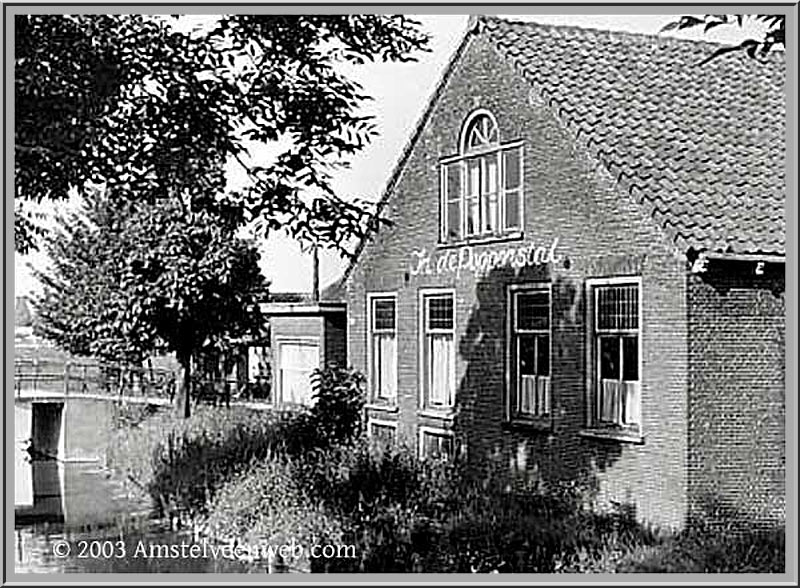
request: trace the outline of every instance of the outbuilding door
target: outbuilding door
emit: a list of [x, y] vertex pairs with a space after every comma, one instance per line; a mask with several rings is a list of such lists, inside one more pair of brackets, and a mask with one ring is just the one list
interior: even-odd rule
[[282, 403], [310, 405], [312, 401], [312, 395], [311, 376], [314, 370], [320, 366], [320, 360], [319, 343], [315, 340], [292, 340], [278, 343], [279, 387], [280, 400]]

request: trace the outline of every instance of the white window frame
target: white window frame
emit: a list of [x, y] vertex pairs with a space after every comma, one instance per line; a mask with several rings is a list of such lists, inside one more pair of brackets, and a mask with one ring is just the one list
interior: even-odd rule
[[388, 427], [394, 429], [394, 444], [396, 447], [399, 443], [398, 434], [398, 421], [374, 418], [371, 417], [367, 419], [367, 435], [370, 440], [374, 440], [373, 432], [372, 429], [373, 425]]
[[[398, 403], [399, 389], [399, 331], [398, 298], [397, 292], [369, 292], [367, 295], [367, 337], [366, 345], [367, 351], [367, 363], [369, 403], [388, 406], [394, 406]], [[393, 300], [395, 309], [395, 323], [394, 327], [395, 343], [395, 395], [394, 399], [379, 397], [375, 395], [373, 386], [375, 375], [373, 372], [373, 323], [374, 319], [373, 312], [373, 304], [376, 299], [391, 299]]]
[[[418, 345], [418, 360], [419, 408], [423, 411], [428, 411], [436, 413], [447, 413], [454, 411], [456, 399], [456, 361], [457, 353], [456, 349], [457, 343], [456, 339], [457, 331], [457, 302], [455, 288], [421, 288], [419, 292], [418, 305], [418, 330], [419, 334]], [[429, 404], [427, 396], [427, 387], [425, 366], [428, 329], [427, 331], [426, 298], [438, 296], [450, 296], [453, 301], [453, 323], [452, 332], [453, 342], [451, 354], [451, 371], [450, 378], [453, 397], [449, 406], [434, 406]]]
[[[291, 336], [287, 337], [275, 337], [276, 354], [275, 371], [274, 377], [276, 381], [273, 383], [276, 389], [275, 398], [273, 401], [276, 405], [283, 406], [289, 405], [296, 406], [302, 406], [295, 403], [289, 403], [285, 402], [282, 375], [282, 346], [285, 344], [312, 345], [316, 346], [318, 351], [318, 363], [316, 368], [321, 368], [323, 353], [322, 341], [316, 337]], [[311, 404], [315, 401], [313, 396], [314, 392], [312, 382], [308, 381], [311, 388]]]
[[[642, 370], [644, 341], [642, 276], [616, 276], [604, 278], [590, 278], [586, 280], [587, 319], [587, 331], [589, 335], [586, 346], [587, 358], [587, 381], [586, 424], [588, 428], [596, 430], [609, 429], [633, 432], [639, 435], [643, 434], [644, 408], [643, 403], [644, 379]], [[639, 380], [639, 422], [635, 424], [627, 424], [620, 426], [614, 426], [600, 421], [600, 379], [601, 359], [599, 351], [599, 339], [597, 328], [599, 313], [597, 302], [597, 289], [606, 286], [636, 286], [638, 303], [638, 329], [630, 331], [637, 333], [637, 371]]]
[[[459, 135], [458, 154], [440, 159], [439, 163], [440, 173], [439, 191], [440, 229], [439, 239], [441, 243], [456, 243], [469, 240], [481, 239], [522, 232], [524, 228], [524, 184], [525, 176], [523, 139], [504, 143], [499, 140], [499, 125], [491, 112], [485, 109], [479, 109], [472, 112], [463, 122]], [[495, 154], [497, 170], [496, 203], [497, 224], [490, 230], [486, 230], [483, 215], [485, 206], [484, 197], [484, 183], [488, 158]], [[448, 238], [448, 226], [449, 203], [448, 194], [448, 167], [453, 164], [458, 165], [460, 205], [459, 234], [456, 238]], [[467, 135], [474, 120], [482, 116], [488, 116], [497, 130], [498, 136], [497, 143], [487, 147], [470, 150], [467, 145]], [[468, 200], [468, 161], [480, 158], [479, 192], [477, 231], [467, 234], [467, 221], [470, 204]], [[513, 190], [506, 190], [505, 152], [519, 149], [519, 166], [520, 182], [519, 187]], [[507, 195], [513, 192], [517, 193], [519, 222], [517, 226], [506, 226], [506, 209]]]
[[456, 451], [455, 438], [454, 432], [452, 430], [426, 425], [420, 425], [418, 428], [417, 443], [418, 447], [417, 454], [420, 459], [424, 459], [429, 457], [425, 455], [424, 448], [425, 448], [424, 439], [425, 434], [429, 434], [449, 438], [452, 444], [452, 450], [451, 459], [455, 458]]
[[[507, 285], [506, 310], [507, 319], [506, 334], [506, 419], [510, 421], [515, 420], [550, 419], [552, 415], [553, 337], [553, 306], [552, 283], [541, 281]], [[549, 390], [547, 397], [547, 411], [543, 414], [523, 414], [516, 410], [519, 394], [519, 378], [517, 363], [517, 349], [515, 343], [517, 339], [517, 309], [516, 298], [517, 294], [531, 291], [547, 291], [549, 299], [549, 313], [547, 334], [549, 338], [548, 370]], [[537, 334], [544, 333], [544, 330], [538, 330], [529, 334]]]

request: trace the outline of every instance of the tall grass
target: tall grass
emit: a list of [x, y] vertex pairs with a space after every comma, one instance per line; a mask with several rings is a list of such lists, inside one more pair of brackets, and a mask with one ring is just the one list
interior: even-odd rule
[[352, 370], [331, 366], [315, 373], [313, 379], [316, 401], [310, 409], [266, 410], [255, 411], [244, 407], [212, 407], [199, 405], [190, 419], [180, 418], [172, 412], [163, 412], [146, 419], [122, 419], [109, 449], [109, 465], [149, 493], [159, 514], [192, 519], [203, 515], [215, 494], [225, 482], [250, 466], [275, 454], [286, 455], [309, 453], [322, 449], [360, 431], [363, 402], [363, 376]]
[[109, 465], [126, 476], [151, 496], [158, 514], [191, 517], [203, 512], [217, 489], [230, 477], [255, 461], [265, 458], [285, 442], [284, 431], [296, 416], [292, 413], [267, 411], [254, 411], [238, 407], [227, 409], [198, 406], [191, 419], [183, 419], [170, 412], [161, 412], [132, 426], [123, 427], [116, 431], [109, 452]]

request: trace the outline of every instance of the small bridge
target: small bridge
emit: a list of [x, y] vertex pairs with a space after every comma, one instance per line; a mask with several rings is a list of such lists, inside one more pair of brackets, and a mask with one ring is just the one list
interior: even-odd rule
[[120, 406], [133, 404], [166, 407], [172, 404], [175, 394], [175, 374], [166, 370], [150, 370], [114, 364], [62, 362], [61, 361], [15, 360], [15, 438], [19, 447], [41, 458], [53, 458], [63, 461], [101, 461], [104, 442]]

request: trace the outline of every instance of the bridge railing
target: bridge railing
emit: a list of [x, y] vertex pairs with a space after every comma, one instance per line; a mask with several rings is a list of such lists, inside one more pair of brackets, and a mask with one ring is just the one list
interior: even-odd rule
[[172, 399], [175, 395], [177, 378], [174, 371], [162, 368], [150, 368], [113, 363], [90, 361], [63, 361], [44, 359], [15, 359], [15, 396], [69, 396], [92, 395]]

